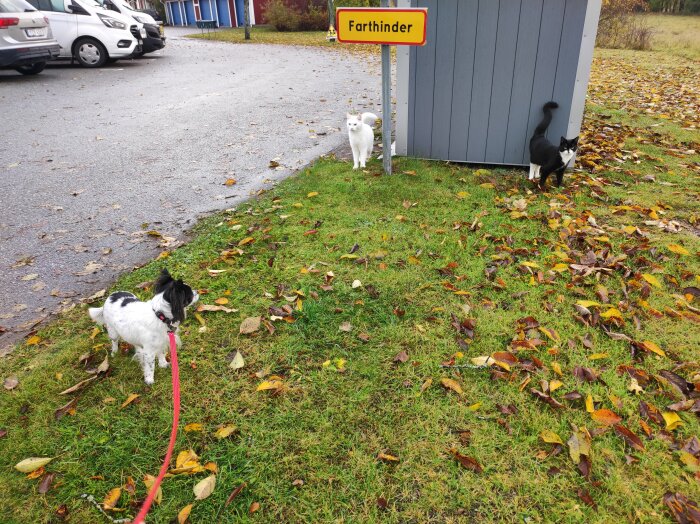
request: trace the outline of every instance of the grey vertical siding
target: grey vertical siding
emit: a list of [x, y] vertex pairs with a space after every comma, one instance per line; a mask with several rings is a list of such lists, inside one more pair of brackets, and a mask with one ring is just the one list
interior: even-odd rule
[[409, 87], [407, 153], [418, 157], [481, 163], [524, 165], [529, 162], [528, 141], [541, 116], [541, 106], [552, 98], [560, 104], [548, 134], [553, 141], [566, 134], [576, 79], [582, 36], [589, 0], [438, 0], [411, 0], [412, 7], [428, 7], [428, 33], [426, 47], [411, 48], [409, 61], [411, 70]]

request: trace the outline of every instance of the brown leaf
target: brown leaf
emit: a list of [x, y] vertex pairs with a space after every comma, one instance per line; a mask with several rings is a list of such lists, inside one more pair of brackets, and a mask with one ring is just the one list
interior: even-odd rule
[[533, 388], [530, 389], [531, 394], [540, 400], [548, 404], [552, 407], [558, 409], [564, 409], [565, 406], [549, 395]]
[[483, 468], [479, 462], [472, 457], [468, 456], [462, 454], [454, 448], [450, 448], [449, 451], [452, 455], [463, 467], [476, 473], [483, 473]]
[[580, 499], [586, 504], [591, 507], [595, 510], [597, 510], [597, 505], [587, 490], [586, 490], [582, 488], [578, 489], [577, 493]]
[[247, 317], [242, 323], [240, 327], [240, 334], [251, 334], [259, 330], [261, 322], [261, 317]]
[[192, 508], [193, 508], [193, 504], [188, 504], [188, 505], [184, 507], [178, 512], [177, 519], [178, 524], [185, 524], [187, 521], [190, 515]]
[[612, 425], [617, 424], [622, 420], [621, 417], [616, 414], [612, 411], [607, 409], [600, 409], [591, 413], [591, 418], [595, 421], [601, 424], [608, 426]]
[[42, 478], [38, 488], [38, 494], [44, 494], [48, 492], [55, 477], [55, 473], [46, 473]]
[[225, 507], [227, 507], [242, 491], [246, 486], [246, 482], [242, 483], [233, 490], [227, 499], [225, 503]]
[[58, 394], [63, 395], [75, 392], [80, 390], [87, 386], [91, 382], [98, 378], [97, 376], [93, 376], [88, 378], [61, 392]]
[[678, 492], [676, 493], [666, 492], [663, 498], [663, 502], [669, 509], [676, 522], [680, 524], [696, 524], [700, 523], [700, 510], [695, 502], [690, 500], [685, 496]]
[[640, 438], [636, 435], [630, 430], [626, 427], [620, 424], [615, 424], [613, 427], [616, 434], [618, 434], [629, 446], [638, 451], [644, 451], [645, 448]]
[[393, 362], [397, 362], [404, 363], [408, 361], [409, 357], [406, 351], [404, 350], [400, 352], [394, 357]]
[[5, 378], [3, 385], [6, 390], [12, 390], [16, 388], [19, 384], [19, 381], [16, 375], [12, 375]]
[[78, 402], [79, 397], [75, 397], [65, 405], [55, 410], [54, 415], [56, 420], [60, 420], [65, 414], [75, 415], [76, 411], [76, 407]]
[[260, 505], [257, 501], [253, 501], [255, 502], [252, 502], [249, 508], [249, 514], [252, 514], [256, 512], [260, 509]]

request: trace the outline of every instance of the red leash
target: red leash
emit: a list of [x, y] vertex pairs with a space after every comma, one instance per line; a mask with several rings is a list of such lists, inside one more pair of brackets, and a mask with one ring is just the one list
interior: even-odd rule
[[174, 449], [177, 433], [180, 411], [180, 392], [179, 373], [176, 349], [175, 333], [169, 330], [170, 351], [172, 375], [173, 403], [173, 425], [171, 431], [170, 439], [166, 455], [162, 466], [159, 473], [146, 498], [138, 514], [131, 523], [134, 524], [141, 524], [145, 523], [145, 518], [151, 506], [157, 491], [167, 471]]

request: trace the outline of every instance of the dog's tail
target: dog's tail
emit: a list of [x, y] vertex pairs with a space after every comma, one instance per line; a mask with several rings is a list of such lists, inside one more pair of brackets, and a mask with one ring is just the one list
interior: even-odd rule
[[361, 114], [361, 121], [373, 128], [375, 124], [378, 119], [378, 118], [375, 114], [367, 112]]
[[104, 322], [103, 307], [98, 307], [100, 308], [89, 308], [88, 312], [89, 312], [90, 317], [99, 325], [104, 325]]
[[543, 106], [543, 110], [544, 116], [542, 120], [536, 128], [533, 136], [541, 136], [545, 133], [551, 122], [552, 118], [552, 110], [559, 107], [557, 103], [553, 101], [549, 101]]

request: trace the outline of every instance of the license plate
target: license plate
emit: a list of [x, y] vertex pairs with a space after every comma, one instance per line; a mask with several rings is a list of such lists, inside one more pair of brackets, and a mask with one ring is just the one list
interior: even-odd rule
[[28, 37], [45, 37], [47, 34], [47, 28], [30, 28], [25, 30]]

